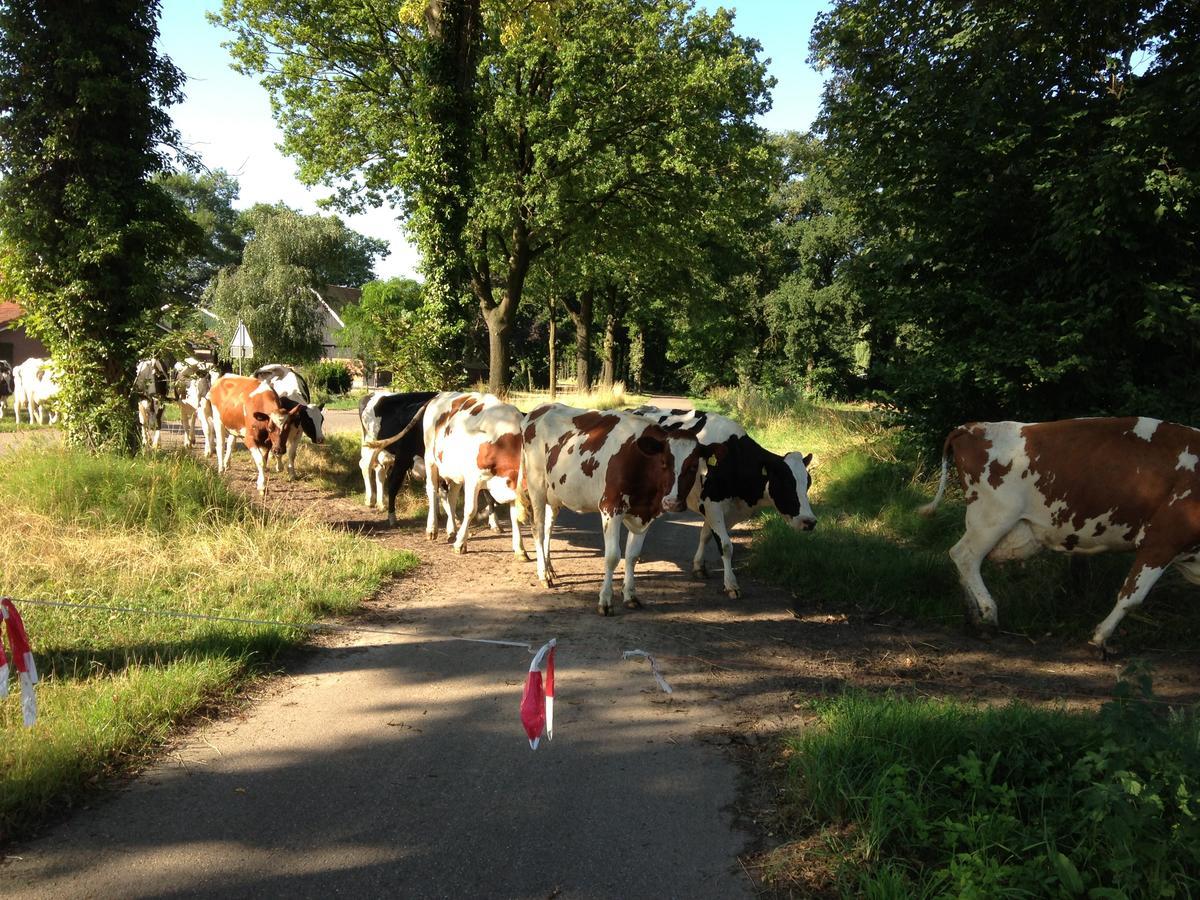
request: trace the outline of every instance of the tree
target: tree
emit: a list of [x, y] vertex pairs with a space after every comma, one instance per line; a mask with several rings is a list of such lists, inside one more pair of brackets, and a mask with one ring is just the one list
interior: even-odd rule
[[[232, 47], [243, 71], [261, 75], [274, 100], [287, 150], [301, 161], [301, 178], [337, 187], [343, 206], [389, 201], [401, 204], [423, 247], [435, 211], [427, 207], [446, 184], [469, 185], [461, 239], [466, 273], [489, 330], [490, 385], [495, 391], [507, 385], [513, 322], [530, 271], [544, 256], [624, 224], [630, 244], [669, 226], [684, 237], [703, 221], [718, 229], [729, 208], [743, 202], [729, 189], [768, 162], [753, 116], [767, 108], [767, 81], [757, 44], [734, 35], [729, 13], [693, 12], [684, 0], [585, 0], [533, 6], [497, 0], [479, 8], [478, 60], [470, 87], [460, 86], [453, 115], [472, 114], [470, 154], [444, 152], [450, 137], [428, 116], [429, 91], [445, 89], [445, 82], [425, 78], [426, 47], [437, 35], [425, 18], [411, 13], [424, 4], [404, 4], [398, 24], [366, 3], [338, 0], [299, 3], [275, 0], [226, 0], [221, 20], [238, 35]], [[450, 164], [469, 166], [455, 176], [444, 169]], [[319, 12], [321, 28], [310, 27]]]
[[68, 442], [81, 446], [131, 451], [138, 446], [132, 387], [136, 359], [149, 338], [160, 305], [162, 274], [197, 237], [195, 229], [151, 176], [170, 167], [170, 148], [179, 142], [165, 108], [182, 99], [183, 74], [154, 49], [160, 5], [152, 0], [13, 0], [0, 4], [0, 227], [4, 240], [4, 290], [21, 298], [30, 332], [45, 343], [61, 371], [62, 403]]
[[364, 286], [360, 303], [348, 305], [341, 313], [345, 323], [345, 340], [366, 364], [382, 366], [392, 372], [394, 386], [407, 390], [437, 389], [462, 380], [462, 354], [457, 342], [461, 332], [461, 320], [456, 322], [438, 295], [430, 293], [418, 282], [403, 277], [384, 281], [373, 281]]
[[207, 285], [221, 268], [239, 263], [244, 249], [245, 237], [240, 215], [233, 205], [239, 195], [240, 188], [236, 179], [222, 169], [200, 173], [186, 171], [159, 173], [153, 180], [177, 202], [200, 230], [203, 240], [194, 253], [183, 259], [167, 273], [165, 287], [167, 294], [192, 307], [198, 303]]
[[244, 322], [255, 344], [256, 359], [298, 363], [314, 361], [321, 355], [321, 291], [328, 285], [358, 286], [371, 279], [374, 258], [387, 252], [386, 242], [362, 235], [346, 227], [337, 216], [306, 215], [282, 205], [258, 205], [243, 213], [241, 220], [247, 236], [241, 264], [222, 268], [210, 284], [206, 297], [220, 321], [217, 331], [227, 346], [239, 321]]
[[772, 344], [768, 366], [774, 366], [776, 379], [803, 386], [808, 393], [846, 398], [862, 390], [858, 380], [867, 351], [868, 317], [857, 292], [850, 283], [846, 270], [858, 250], [859, 234], [847, 201], [834, 188], [825, 144], [815, 136], [792, 132], [775, 136], [773, 141], [781, 160], [781, 178], [772, 198], [772, 217], [768, 232], [766, 292], [762, 299], [763, 313]]
[[902, 416], [931, 444], [962, 419], [1043, 419], [1082, 414], [1135, 413], [1190, 420], [1196, 416], [1200, 377], [1194, 365], [1179, 365], [1200, 352], [1200, 204], [1196, 203], [1200, 180], [1200, 6], [1175, 0], [976, 4], [843, 0], [818, 19], [811, 45], [813, 59], [828, 75], [819, 126], [835, 162], [836, 190], [848, 199], [863, 230], [863, 246], [847, 274], [872, 313], [875, 349], [887, 395]]

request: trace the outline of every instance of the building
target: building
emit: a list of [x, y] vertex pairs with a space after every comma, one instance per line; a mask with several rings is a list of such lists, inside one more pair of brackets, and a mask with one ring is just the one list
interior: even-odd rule
[[28, 335], [20, 322], [25, 310], [18, 304], [10, 301], [0, 301], [0, 359], [15, 365], [33, 357], [48, 358], [50, 354], [44, 344]]

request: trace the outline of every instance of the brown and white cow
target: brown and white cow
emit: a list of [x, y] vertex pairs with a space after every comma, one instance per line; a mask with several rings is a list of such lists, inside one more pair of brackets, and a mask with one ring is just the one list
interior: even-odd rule
[[919, 511], [931, 515], [944, 494], [949, 456], [952, 452], [967, 503], [965, 535], [950, 551], [969, 597], [968, 608], [972, 618], [995, 627], [997, 608], [981, 578], [980, 566], [985, 556], [997, 562], [1028, 557], [1044, 547], [1076, 553], [1134, 550], [1134, 562], [1109, 615], [1097, 626], [1091, 642], [1102, 650], [1129, 608], [1139, 605], [1162, 573], [1173, 563], [1189, 581], [1200, 584], [1200, 473], [1200, 430], [1145, 417], [1075, 419], [1031, 424], [1009, 422], [967, 424], [949, 433], [944, 446], [941, 478], [935, 499]]
[[[563, 506], [578, 512], [601, 512], [605, 546], [605, 574], [598, 605], [599, 614], [612, 615], [613, 575], [620, 553], [620, 527], [623, 522], [631, 533], [642, 533], [663, 512], [681, 512], [710, 454], [722, 454], [723, 450], [698, 443], [694, 437], [672, 435], [656, 424], [631, 412], [583, 410], [556, 403], [539, 406], [525, 416], [523, 466], [532, 513], [539, 579], [548, 587], [553, 586], [554, 571], [550, 559], [550, 536], [555, 516]], [[627, 608], [639, 608], [634, 585], [635, 555], [628, 550], [625, 557], [624, 602]]]
[[[438, 525], [437, 502], [440, 485], [446, 486], [445, 504], [447, 537], [454, 535], [455, 551], [465, 553], [468, 532], [478, 507], [480, 491], [485, 488], [496, 502], [510, 504], [513, 553], [520, 559], [528, 559], [522, 540], [519, 523], [525, 514], [520, 488], [523, 413], [490, 394], [445, 392], [433, 399], [426, 407], [423, 420], [425, 459], [426, 491], [429, 507], [426, 533], [429, 539], [434, 539]], [[460, 489], [464, 496], [463, 514], [455, 535], [454, 516]]]
[[214, 381], [203, 402], [211, 420], [218, 461], [218, 471], [223, 472], [228, 468], [235, 436], [241, 436], [254, 461], [257, 471], [257, 486], [260, 493], [265, 493], [266, 477], [266, 465], [271, 452], [285, 453], [287, 432], [299, 408], [286, 412], [281, 409], [278, 396], [269, 386], [254, 378], [231, 375], [222, 375]]

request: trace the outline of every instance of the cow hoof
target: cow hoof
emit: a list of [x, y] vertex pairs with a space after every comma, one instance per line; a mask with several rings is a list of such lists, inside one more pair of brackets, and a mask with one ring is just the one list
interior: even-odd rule
[[728, 598], [735, 600], [740, 599], [741, 596], [740, 589], [736, 587], [732, 588], [726, 588], [725, 592]]
[[397, 524], [396, 519], [390, 515], [387, 520], [387, 526], [390, 528], [395, 528]]
[[635, 597], [627, 598], [624, 603], [625, 608], [630, 609], [639, 609], [643, 608], [641, 602]]
[[464, 545], [455, 544], [454, 549], [455, 553], [460, 555], [465, 554], [466, 550], [466, 546]]
[[489, 531], [494, 534], [502, 534], [502, 529], [497, 525], [495, 526], [489, 526]]
[[709, 574], [705, 565], [698, 568], [693, 568], [692, 573], [693, 578], [697, 580], [704, 580], [708, 578]]
[[436, 540], [436, 534], [432, 532], [426, 532], [426, 536], [427, 540], [432, 542]]
[[523, 551], [514, 551], [514, 558], [518, 561], [526, 562], [531, 561], [528, 552], [521, 550]]
[[602, 616], [613, 616], [614, 612], [611, 606], [607, 606], [598, 605], [597, 609], [597, 613]]

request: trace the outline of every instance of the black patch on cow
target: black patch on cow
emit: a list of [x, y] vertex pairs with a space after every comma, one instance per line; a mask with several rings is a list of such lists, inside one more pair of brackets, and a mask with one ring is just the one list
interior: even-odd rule
[[1064, 539], [1063, 544], [1064, 549], [1068, 551], [1073, 551], [1080, 541], [1078, 534], [1070, 534]]
[[9, 396], [14, 392], [15, 386], [11, 366], [6, 360], [0, 360], [0, 399]]
[[763, 448], [749, 436], [732, 436], [724, 442], [726, 452], [725, 457], [709, 468], [701, 494], [701, 498], [716, 501], [739, 499], [753, 507], [768, 496], [782, 515], [791, 518], [800, 514], [800, 504], [797, 481], [783, 458]]
[[[376, 438], [382, 440], [400, 433], [431, 399], [438, 396], [438, 392], [408, 392], [389, 394], [379, 398], [374, 407], [376, 416], [380, 422], [379, 432]], [[395, 456], [395, 463], [390, 470], [387, 482], [388, 506], [388, 522], [391, 527], [395, 525], [395, 500], [400, 485], [411, 469], [414, 458], [424, 456], [424, 431], [419, 425], [410, 430], [405, 436], [387, 449]], [[368, 400], [369, 396], [359, 403], [360, 418]]]
[[279, 395], [279, 407], [285, 412], [289, 413], [298, 406], [300, 410], [297, 416], [298, 420], [304, 433], [313, 443], [317, 443], [316, 425], [308, 409], [308, 405], [297, 401], [291, 398]]

